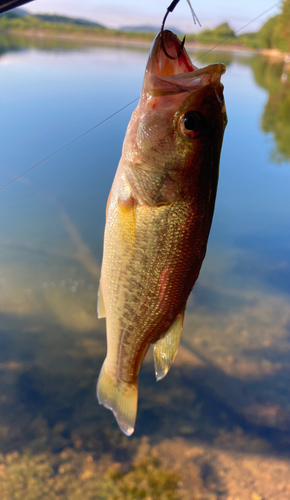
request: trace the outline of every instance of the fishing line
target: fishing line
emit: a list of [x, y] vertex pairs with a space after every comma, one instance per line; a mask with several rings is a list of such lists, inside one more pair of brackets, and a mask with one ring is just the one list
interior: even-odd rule
[[0, 191], [8, 186], [29, 172], [47, 160], [66, 148], [95, 129], [128, 107], [139, 99], [139, 97], [138, 97], [115, 112], [108, 117], [103, 120], [96, 125], [77, 137], [62, 147], [45, 158], [17, 176], [7, 183], [1, 187], [0, 186]]
[[[139, 99], [139, 96], [100, 122], [96, 125], [74, 139], [59, 149], [43, 159], [14, 178], [4, 185], [0, 187], [0, 191], [7, 187], [26, 174], [44, 162], [57, 154], [89, 133], [110, 119], [128, 107]], [[235, 35], [263, 16], [277, 6], [283, 2], [281, 0], [273, 5], [258, 16], [253, 19], [241, 28], [239, 30], [235, 31]], [[200, 59], [207, 54], [211, 52], [217, 47], [222, 44], [230, 38], [231, 38], [231, 34], [222, 40], [209, 50], [205, 52], [199, 57], [192, 62], [195, 62]]]
[[192, 7], [191, 2], [190, 4], [190, 0], [187, 0], [187, 2], [191, 11], [194, 23], [194, 24], [198, 23], [201, 28], [201, 24], [195, 12]]

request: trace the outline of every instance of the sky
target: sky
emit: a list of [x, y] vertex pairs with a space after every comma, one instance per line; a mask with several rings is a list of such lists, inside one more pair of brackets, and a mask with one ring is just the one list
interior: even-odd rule
[[[117, 28], [124, 26], [145, 25], [149, 24], [159, 26], [169, 5], [171, 0], [128, 0], [83, 0], [35, 0], [23, 7], [32, 13], [52, 13], [74, 17], [80, 17], [98, 22], [108, 27]], [[224, 22], [228, 22], [234, 30], [238, 30], [271, 7], [275, 4], [275, 0], [241, 0], [237, 2], [230, 0], [208, 0], [204, 2], [199, 2], [192, 0], [192, 5], [202, 25], [202, 29], [213, 28]], [[169, 14], [167, 26], [173, 26], [182, 31], [198, 33], [201, 29], [194, 25], [188, 4], [185, 0], [181, 0], [175, 9], [173, 13]], [[280, 12], [279, 5], [277, 6], [247, 27], [244, 31], [256, 31], [269, 18]]]

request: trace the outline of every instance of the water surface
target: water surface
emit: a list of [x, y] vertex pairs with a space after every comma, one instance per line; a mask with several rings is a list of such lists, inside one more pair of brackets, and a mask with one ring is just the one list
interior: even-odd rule
[[[105, 205], [120, 155], [125, 129], [134, 108], [133, 104], [0, 192], [0, 452], [4, 458], [16, 450], [20, 453], [15, 460], [38, 470], [41, 453], [45, 453], [45, 463], [59, 464], [58, 472], [51, 472], [54, 481], [59, 481], [63, 462], [68, 463], [79, 481], [73, 491], [81, 491], [82, 498], [98, 498], [81, 478], [87, 470], [87, 481], [103, 478], [109, 465], [118, 462], [129, 466], [137, 449], [150, 454], [150, 447], [155, 446], [165, 468], [175, 467], [183, 482], [179, 498], [192, 498], [192, 487], [196, 488], [196, 498], [243, 498], [288, 499], [290, 424], [290, 264], [289, 197], [290, 163], [289, 84], [280, 80], [284, 66], [256, 55], [212, 53], [197, 61], [199, 66], [218, 61], [227, 63], [227, 71], [223, 78], [229, 121], [224, 141], [215, 214], [206, 257], [199, 279], [189, 300], [181, 345], [176, 361], [165, 380], [156, 385], [151, 355], [145, 362], [141, 372], [139, 408], [135, 435], [129, 440], [121, 435], [111, 413], [98, 405], [95, 396], [95, 385], [105, 353], [105, 323], [96, 318], [97, 289], [101, 263]], [[76, 43], [14, 39], [2, 36], [0, 54], [1, 123], [0, 184], [4, 184], [100, 122], [138, 96], [140, 92], [148, 51], [134, 48], [80, 45]], [[28, 487], [25, 499], [36, 498]], [[15, 490], [8, 490], [7, 498], [15, 498]], [[39, 475], [41, 485], [49, 481]], [[76, 490], [85, 483], [87, 490]], [[203, 54], [192, 53], [193, 60]]]

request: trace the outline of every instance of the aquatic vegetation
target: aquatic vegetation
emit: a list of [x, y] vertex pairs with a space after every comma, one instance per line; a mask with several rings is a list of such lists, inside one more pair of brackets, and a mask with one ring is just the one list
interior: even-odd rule
[[97, 462], [87, 453], [79, 453], [71, 449], [66, 449], [58, 455], [47, 453], [32, 455], [29, 451], [22, 454], [16, 452], [6, 455], [0, 455], [0, 482], [1, 500], [68, 500], [80, 500], [84, 499], [89, 500], [140, 500], [144, 499], [159, 500], [178, 500], [178, 476], [174, 473], [163, 468], [159, 459], [151, 454], [136, 463], [128, 473], [122, 473], [119, 465], [111, 466], [104, 474], [105, 458], [102, 462]]
[[100, 470], [90, 455], [78, 453], [72, 450], [68, 449], [56, 456], [48, 453], [33, 455], [28, 452], [21, 454], [15, 452], [4, 456], [0, 456], [0, 469], [1, 473], [0, 478], [1, 500], [65, 500], [69, 498], [72, 500], [78, 500], [82, 498], [91, 499], [97, 499], [101, 497], [97, 494], [100, 488]]
[[16, 452], [5, 456], [0, 456], [0, 481], [1, 495], [3, 500], [19, 499], [34, 500], [44, 498], [53, 500], [53, 497], [51, 494], [53, 490], [53, 470], [48, 460], [48, 456], [45, 454], [37, 456], [26, 455], [22, 456]]
[[150, 500], [178, 500], [178, 483], [179, 479], [175, 472], [171, 472], [166, 470], [162, 467], [159, 459], [155, 455], [150, 455], [134, 465], [131, 471], [126, 474], [122, 474], [119, 465], [113, 467], [106, 473], [102, 487], [102, 499], [107, 500], [146, 500], [150, 498]]

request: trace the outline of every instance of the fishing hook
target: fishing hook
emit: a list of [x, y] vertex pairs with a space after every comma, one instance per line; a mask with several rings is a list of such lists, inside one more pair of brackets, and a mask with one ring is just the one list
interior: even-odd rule
[[[161, 29], [161, 41], [162, 47], [164, 52], [167, 57], [173, 60], [178, 59], [182, 53], [184, 47], [185, 41], [186, 36], [184, 36], [182, 42], [181, 40], [181, 44], [179, 52], [176, 57], [171, 56], [167, 51], [165, 47], [164, 40], [164, 26], [167, 18], [170, 12], [174, 12], [173, 11], [180, 0], [173, 0], [169, 7], [168, 7], [165, 15], [162, 22]], [[200, 26], [202, 26], [201, 25], [191, 5], [190, 0], [187, 0], [188, 3], [192, 13], [194, 22], [196, 25], [196, 20]]]
[[173, 60], [179, 58], [182, 53], [185, 41], [185, 35], [181, 43], [180, 51], [176, 57], [169, 55], [165, 47], [164, 40], [164, 26], [167, 18], [170, 12], [174, 12], [173, 11], [180, 0], [173, 0], [169, 7], [168, 7], [165, 15], [162, 22], [161, 29], [161, 41], [162, 47], [164, 52], [167, 57]]

